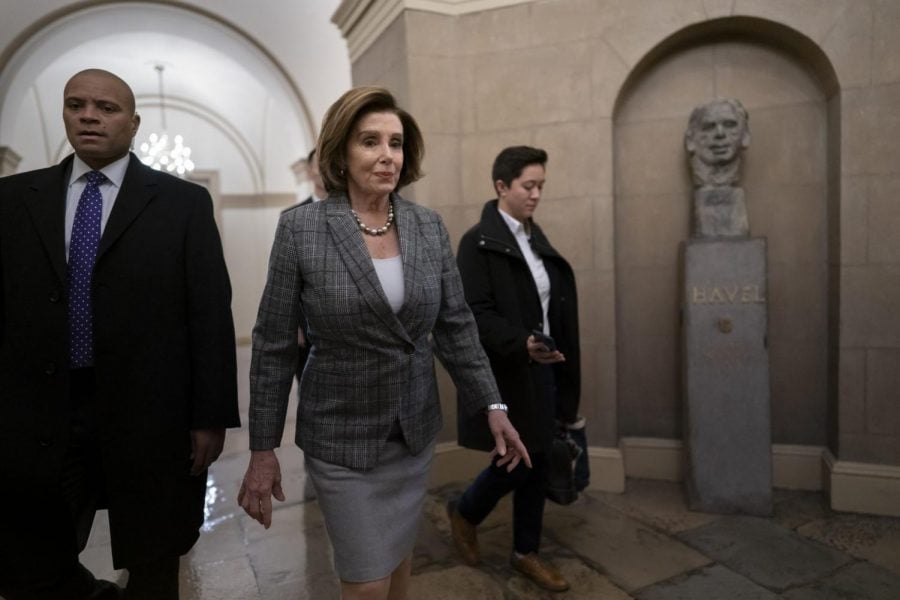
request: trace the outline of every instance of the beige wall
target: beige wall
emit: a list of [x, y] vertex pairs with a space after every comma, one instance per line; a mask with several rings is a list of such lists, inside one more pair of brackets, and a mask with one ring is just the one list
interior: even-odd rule
[[232, 292], [232, 310], [238, 343], [249, 344], [267, 274], [267, 266], [276, 228], [281, 211], [298, 201], [297, 196], [290, 194], [273, 194], [243, 195], [227, 194], [221, 196], [217, 203], [220, 207], [219, 226], [225, 258], [231, 280]]
[[454, 16], [407, 9], [353, 65], [354, 82], [391, 84], [423, 127], [427, 143], [426, 179], [415, 186], [415, 199], [441, 211], [455, 240], [477, 219], [482, 202], [491, 197], [490, 162], [500, 148], [515, 143], [539, 145], [550, 152], [546, 196], [537, 216], [551, 239], [576, 267], [580, 291], [585, 381], [582, 410], [589, 418], [591, 444], [614, 447], [623, 435], [680, 436], [677, 335], [677, 244], [688, 235], [689, 185], [680, 142], [690, 108], [717, 95], [735, 95], [750, 108], [753, 139], [744, 170], [752, 233], [769, 237], [773, 406], [773, 439], [784, 444], [829, 445], [840, 459], [900, 465], [900, 309], [900, 111], [900, 4], [890, 0], [604, 0], [547, 0]]

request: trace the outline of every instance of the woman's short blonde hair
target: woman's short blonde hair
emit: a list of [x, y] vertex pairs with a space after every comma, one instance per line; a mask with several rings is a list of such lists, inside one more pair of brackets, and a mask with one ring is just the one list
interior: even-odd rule
[[318, 157], [320, 173], [327, 193], [346, 193], [347, 189], [346, 156], [348, 141], [360, 119], [371, 113], [382, 112], [394, 113], [400, 119], [403, 129], [403, 149], [404, 159], [397, 187], [399, 189], [421, 178], [421, 166], [424, 155], [424, 146], [420, 129], [411, 115], [397, 105], [395, 98], [386, 88], [374, 86], [360, 86], [352, 89], [343, 94], [327, 111], [324, 118], [316, 152]]

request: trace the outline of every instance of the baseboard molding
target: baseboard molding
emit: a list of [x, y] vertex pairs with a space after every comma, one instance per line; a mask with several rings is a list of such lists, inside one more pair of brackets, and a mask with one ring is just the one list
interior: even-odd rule
[[830, 451], [826, 450], [823, 454], [822, 461], [824, 467], [823, 471], [827, 474], [832, 510], [863, 513], [900, 517], [900, 466], [871, 464], [837, 460]]
[[624, 493], [626, 476], [623, 455], [619, 448], [597, 447], [588, 447], [588, 453], [590, 468], [590, 484], [588, 489], [592, 490], [617, 493]]
[[[772, 448], [773, 486], [780, 489], [817, 491], [826, 490], [830, 493], [832, 510], [900, 517], [900, 466], [882, 465], [836, 460], [828, 449], [817, 446], [775, 444]], [[684, 449], [681, 440], [630, 437], [621, 439], [619, 448], [590, 447], [588, 452], [591, 468], [591, 490], [624, 493], [626, 477], [681, 482], [684, 474]], [[489, 463], [488, 453], [461, 448], [454, 441], [437, 444], [428, 487], [435, 487], [453, 482], [470, 481]]]
[[[462, 448], [454, 442], [444, 442], [436, 445], [434, 460], [429, 478], [429, 487], [436, 487], [453, 482], [472, 480], [477, 474], [489, 464], [489, 453]], [[588, 453], [591, 471], [591, 480], [590, 489], [594, 490], [621, 493], [625, 491], [625, 474], [621, 451], [617, 448], [590, 447]]]
[[658, 438], [625, 437], [620, 440], [620, 446], [624, 459], [625, 476], [632, 478], [672, 481], [682, 481], [684, 474], [684, 454], [683, 445], [681, 440]]
[[[683, 441], [672, 439], [627, 437], [621, 439], [620, 444], [624, 457], [626, 477], [633, 478], [673, 481], [682, 481], [684, 477], [685, 456]], [[817, 491], [824, 489], [821, 461], [824, 448], [815, 446], [772, 444], [773, 487], [784, 489]]]
[[822, 466], [823, 453], [827, 451], [825, 447], [799, 445], [773, 444], [772, 448], [773, 462], [773, 484], [775, 488], [796, 490], [819, 491], [826, 489]]

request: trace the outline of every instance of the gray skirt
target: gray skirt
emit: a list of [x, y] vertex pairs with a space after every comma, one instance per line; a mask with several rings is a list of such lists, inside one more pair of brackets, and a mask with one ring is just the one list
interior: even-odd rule
[[330, 463], [305, 455], [306, 470], [314, 485], [334, 552], [334, 566], [339, 578], [346, 582], [363, 582], [381, 579], [389, 575], [414, 549], [425, 496], [428, 475], [434, 452], [434, 441], [418, 455], [412, 455], [402, 439], [388, 439], [378, 464], [372, 470], [362, 471]]

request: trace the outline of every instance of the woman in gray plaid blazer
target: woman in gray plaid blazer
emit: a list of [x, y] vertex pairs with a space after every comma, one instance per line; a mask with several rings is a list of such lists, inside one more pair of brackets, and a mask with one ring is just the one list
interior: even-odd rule
[[326, 113], [317, 150], [320, 169], [329, 198], [285, 213], [280, 219], [272, 251], [267, 282], [253, 334], [250, 419], [251, 457], [238, 500], [247, 513], [268, 528], [271, 522], [271, 496], [284, 501], [278, 462], [273, 450], [280, 444], [297, 352], [296, 330], [306, 320], [310, 353], [300, 384], [296, 442], [301, 447], [324, 514], [344, 598], [405, 598], [417, 528], [436, 434], [442, 426], [433, 358], [433, 344], [463, 397], [461, 409], [471, 414], [485, 411], [499, 451], [510, 468], [530, 460], [514, 428], [509, 423], [464, 294], [446, 230], [437, 213], [402, 199], [395, 190], [419, 178], [423, 144], [417, 124], [384, 88], [362, 87], [349, 90]]

